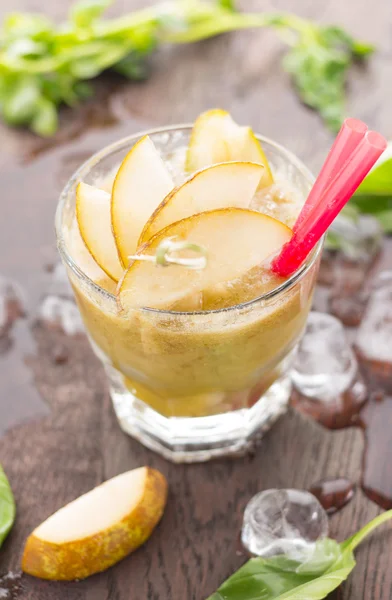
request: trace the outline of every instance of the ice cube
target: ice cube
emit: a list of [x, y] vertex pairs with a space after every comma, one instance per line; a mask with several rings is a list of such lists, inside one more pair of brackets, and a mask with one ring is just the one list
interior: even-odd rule
[[303, 203], [303, 197], [295, 187], [286, 181], [278, 181], [270, 186], [269, 186], [258, 191], [253, 198], [250, 208], [277, 219], [290, 227], [293, 226], [300, 211]]
[[382, 246], [383, 236], [383, 230], [378, 220], [369, 215], [362, 215], [354, 220], [341, 215], [334, 221], [330, 229], [331, 234], [338, 240], [339, 245], [345, 256], [352, 260], [359, 261], [367, 264], [371, 263], [380, 251]]
[[304, 336], [300, 343], [292, 374], [292, 378], [295, 386], [299, 392], [308, 397], [327, 402], [335, 399], [346, 391], [354, 384], [358, 371], [358, 365], [355, 355], [346, 338], [344, 329], [340, 321], [331, 315], [312, 311], [309, 316]]
[[54, 265], [49, 285], [46, 293], [66, 298], [73, 298], [72, 288], [67, 275], [66, 269], [62, 262], [58, 262], [58, 263]]
[[257, 494], [250, 501], [245, 510], [241, 538], [243, 545], [252, 554], [266, 558], [285, 554], [287, 558], [301, 563], [309, 559], [315, 549], [316, 542], [328, 536], [328, 517], [318, 500], [310, 492], [292, 489], [270, 489]]
[[[356, 345], [365, 356], [372, 359], [379, 360], [392, 364], [392, 272], [391, 272], [384, 272], [379, 280], [379, 285], [373, 292], [366, 310], [365, 315], [357, 335]], [[390, 273], [391, 279], [387, 276]]]
[[63, 264], [60, 262], [55, 265], [48, 288], [39, 308], [39, 316], [40, 320], [51, 327], [58, 328], [68, 335], [74, 335], [84, 332], [84, 328], [80, 313], [75, 302], [71, 285], [68, 278], [66, 270]]
[[357, 335], [355, 346], [362, 360], [374, 363], [373, 366], [384, 379], [391, 381], [392, 369], [392, 271], [384, 271], [380, 275], [376, 284], [376, 288], [373, 290]]
[[364, 292], [356, 295], [341, 295], [335, 294], [330, 297], [329, 302], [329, 306], [330, 312], [342, 322], [346, 327], [358, 327], [360, 324], [363, 317], [367, 300], [367, 296]]
[[41, 320], [46, 324], [58, 328], [68, 335], [72, 336], [84, 332], [84, 326], [78, 309], [75, 303], [72, 299], [54, 295], [47, 295], [44, 299], [40, 307], [39, 314]]

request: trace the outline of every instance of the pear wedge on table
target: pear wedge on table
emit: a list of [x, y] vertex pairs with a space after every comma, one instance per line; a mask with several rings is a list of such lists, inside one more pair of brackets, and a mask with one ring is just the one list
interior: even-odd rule
[[203, 169], [193, 175], [184, 183], [170, 192], [148, 220], [139, 239], [139, 245], [144, 243], [170, 224], [198, 213], [210, 210], [233, 207], [248, 208], [257, 189], [264, 172], [264, 167], [259, 164], [238, 161], [218, 164]]
[[135, 550], [148, 539], [163, 514], [167, 496], [167, 483], [162, 473], [147, 467], [141, 467], [114, 477], [60, 509], [35, 529], [26, 541], [22, 561], [22, 570], [33, 576], [50, 580], [69, 580], [82, 579], [108, 568]]
[[191, 243], [205, 248], [207, 256], [207, 263], [204, 269], [194, 270], [183, 266], [173, 265], [163, 267], [146, 260], [136, 260], [130, 265], [117, 289], [119, 305], [125, 311], [141, 307], [165, 309], [180, 305], [184, 311], [184, 301], [194, 297], [218, 283], [235, 280], [276, 253], [292, 237], [292, 231], [285, 225], [276, 219], [255, 211], [239, 208], [228, 208], [199, 213], [170, 225], [156, 235], [139, 250], [140, 254], [154, 256], [157, 249], [167, 238]]
[[174, 187], [173, 181], [162, 159], [150, 138], [145, 136], [135, 144], [123, 161], [119, 169], [113, 184], [111, 204], [111, 225], [122, 264], [126, 268], [129, 263], [129, 256], [135, 253], [140, 235], [148, 219], [165, 197]]
[[259, 163], [264, 166], [264, 173], [260, 182], [259, 189], [273, 184], [273, 176], [261, 144], [258, 140], [250, 127], [238, 125], [227, 111], [220, 109], [212, 109], [200, 115], [195, 121], [187, 151], [186, 162], [186, 168], [188, 172], [193, 172], [206, 166], [222, 162], [233, 161], [249, 161]]

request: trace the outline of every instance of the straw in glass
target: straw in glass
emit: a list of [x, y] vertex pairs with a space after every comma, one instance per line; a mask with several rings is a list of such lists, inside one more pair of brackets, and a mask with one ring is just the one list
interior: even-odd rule
[[344, 122], [333, 144], [325, 162], [320, 172], [298, 217], [294, 227], [294, 231], [300, 228], [303, 223], [317, 204], [322, 198], [322, 194], [339, 171], [350, 158], [353, 152], [367, 132], [368, 128], [366, 124], [358, 119], [348, 118]]
[[[302, 263], [356, 190], [360, 184], [387, 146], [386, 140], [379, 133], [369, 130], [351, 153], [327, 187], [321, 192], [320, 196], [311, 198], [312, 203], [306, 217], [294, 226], [294, 232], [292, 238], [283, 248], [280, 253], [273, 261], [271, 267], [272, 271], [282, 276], [287, 276], [293, 273]], [[310, 193], [306, 205], [311, 196]]]

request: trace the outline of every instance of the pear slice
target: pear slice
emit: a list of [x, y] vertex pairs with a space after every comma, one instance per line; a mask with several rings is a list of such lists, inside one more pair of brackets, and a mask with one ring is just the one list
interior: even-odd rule
[[104, 272], [116, 282], [120, 279], [123, 273], [123, 268], [121, 264], [111, 228], [110, 206], [111, 198], [110, 194], [101, 189], [89, 185], [82, 182], [77, 186], [76, 193], [76, 216], [82, 238], [88, 250], [96, 262]]
[[167, 496], [167, 483], [162, 473], [147, 467], [141, 467], [114, 477], [60, 509], [35, 529], [26, 541], [22, 561], [23, 571], [36, 577], [52, 580], [67, 580], [82, 579], [108, 568], [136, 549], [147, 540], [163, 514]]
[[145, 136], [133, 147], [122, 162], [113, 184], [111, 207], [111, 218], [112, 228], [122, 264], [127, 267], [129, 263], [128, 257], [136, 251], [138, 240], [146, 222], [157, 207], [174, 186], [172, 179], [153, 143], [148, 136]]
[[190, 242], [204, 247], [207, 252], [207, 264], [204, 269], [194, 270], [176, 265], [164, 267], [158, 266], [151, 262], [135, 260], [128, 269], [118, 288], [119, 305], [125, 310], [140, 307], [159, 308], [164, 309], [182, 305], [182, 301], [219, 283], [237, 279], [278, 251], [291, 238], [292, 232], [287, 226], [273, 218], [251, 210], [238, 208], [227, 208], [197, 214], [172, 224], [157, 234], [138, 251], [142, 255], [154, 255], [158, 246], [167, 238]]
[[262, 164], [265, 168], [259, 187], [260, 189], [273, 183], [273, 177], [267, 159], [260, 143], [255, 136], [251, 128], [246, 126], [239, 126], [232, 118], [228, 112], [221, 109], [212, 109], [200, 115], [195, 122], [188, 147], [186, 161], [186, 170], [191, 173], [208, 165], [230, 161], [248, 161]]
[[73, 220], [72, 224], [69, 230], [67, 242], [70, 254], [75, 262], [84, 274], [95, 283], [110, 293], [114, 294], [116, 290], [116, 282], [105, 273], [98, 265], [87, 248], [80, 234], [79, 228], [76, 220]]
[[196, 173], [182, 185], [170, 192], [148, 220], [140, 237], [139, 244], [144, 243], [159, 231], [174, 222], [198, 213], [210, 210], [233, 207], [248, 208], [257, 189], [264, 170], [263, 165], [246, 162], [229, 162], [214, 165], [206, 168]]

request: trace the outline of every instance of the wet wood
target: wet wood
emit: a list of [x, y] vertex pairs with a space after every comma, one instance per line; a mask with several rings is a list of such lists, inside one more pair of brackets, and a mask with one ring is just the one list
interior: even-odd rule
[[[63, 112], [60, 130], [54, 141], [44, 142], [25, 132], [0, 127], [0, 173], [2, 188], [0, 239], [0, 274], [16, 281], [24, 289], [27, 317], [18, 320], [10, 334], [18, 361], [5, 364], [8, 354], [1, 354], [0, 425], [7, 422], [7, 430], [0, 439], [0, 461], [8, 472], [18, 505], [18, 521], [0, 553], [0, 575], [18, 567], [25, 538], [36, 525], [55, 510], [108, 477], [145, 463], [160, 469], [169, 479], [170, 497], [163, 521], [144, 548], [105, 573], [74, 584], [54, 584], [23, 577], [23, 600], [185, 600], [203, 600], [246, 559], [239, 551], [238, 539], [244, 505], [256, 491], [272, 487], [306, 488], [319, 479], [343, 477], [358, 483], [361, 477], [364, 442], [360, 429], [327, 430], [291, 409], [265, 438], [253, 456], [192, 466], [174, 466], [147, 450], [118, 430], [102, 370], [82, 335], [73, 340], [55, 330], [35, 325], [39, 304], [52, 276], [44, 268], [57, 260], [53, 229], [53, 217], [59, 191], [71, 172], [85, 157], [116, 138], [150, 125], [189, 121], [206, 108], [219, 105], [232, 111], [234, 116], [292, 149], [315, 169], [320, 165], [332, 138], [316, 115], [301, 105], [279, 65], [282, 44], [269, 32], [242, 32], [187, 48], [164, 50], [153, 59], [151, 79], [145, 84], [131, 84], [113, 76], [97, 82], [98, 97], [77, 110]], [[358, 0], [354, 6], [337, 0], [321, 3], [297, 0], [296, 11], [302, 15], [342, 25], [358, 36], [375, 43], [379, 49], [368, 70], [354, 70], [349, 85], [349, 112], [392, 137], [392, 114], [389, 100], [392, 71], [390, 30], [392, 23], [391, 9], [388, 0]], [[392, 528], [386, 527], [358, 550], [358, 568], [334, 597], [343, 600], [389, 600], [392, 596], [392, 574], [389, 567], [392, 542]], [[382, 511], [359, 490], [352, 501], [331, 519], [331, 534], [341, 540]], [[64, 16], [68, 2], [14, 0], [0, 5], [0, 16], [10, 10], [43, 9], [56, 18]], [[124, 0], [114, 9], [121, 13], [144, 3]], [[273, 9], [292, 10], [290, 0], [280, 0]], [[381, 478], [387, 471], [388, 452], [378, 466]], [[241, 2], [241, 8], [260, 9], [260, 2]], [[29, 395], [33, 378], [40, 397]], [[382, 267], [391, 267], [392, 260], [384, 253]]]

